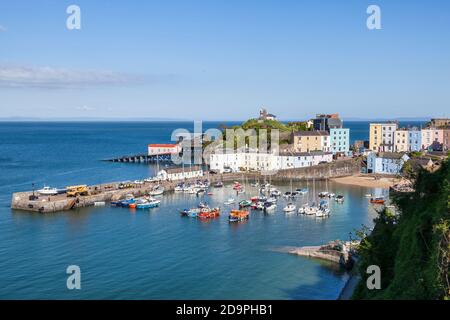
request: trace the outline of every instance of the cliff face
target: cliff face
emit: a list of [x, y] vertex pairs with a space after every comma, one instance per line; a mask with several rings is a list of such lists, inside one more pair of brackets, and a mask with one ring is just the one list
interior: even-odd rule
[[[431, 173], [423, 171], [419, 172], [413, 194], [396, 195], [393, 200], [401, 211], [400, 215], [396, 216], [386, 210], [375, 220], [376, 224], [371, 234], [362, 240], [360, 252], [361, 257], [359, 267], [362, 279], [354, 293], [353, 299], [450, 299], [450, 285], [449, 280], [450, 252], [450, 162], [446, 161], [438, 171]], [[381, 290], [369, 290], [366, 285], [366, 281], [369, 275], [365, 273], [369, 265], [378, 265], [381, 270]]]

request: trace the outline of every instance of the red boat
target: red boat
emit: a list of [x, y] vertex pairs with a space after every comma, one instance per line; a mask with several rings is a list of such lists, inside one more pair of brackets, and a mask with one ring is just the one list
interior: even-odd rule
[[218, 208], [214, 208], [210, 210], [206, 210], [202, 209], [202, 210], [198, 215], [199, 218], [205, 219], [209, 219], [219, 217], [220, 213], [220, 209]]
[[377, 204], [384, 204], [385, 202], [386, 201], [382, 198], [378, 197], [379, 198], [372, 198], [370, 199], [370, 203]]

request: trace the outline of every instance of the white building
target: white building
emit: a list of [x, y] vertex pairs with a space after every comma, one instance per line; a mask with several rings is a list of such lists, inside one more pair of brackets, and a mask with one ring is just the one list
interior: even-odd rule
[[198, 178], [203, 176], [203, 172], [202, 168], [198, 166], [193, 166], [195, 167], [179, 168], [171, 168], [160, 170], [157, 175], [159, 179], [172, 181], [181, 180], [192, 178]]
[[163, 155], [180, 153], [181, 151], [181, 146], [177, 144], [149, 144], [148, 147], [148, 155]]
[[388, 174], [395, 175], [400, 174], [404, 164], [409, 158], [406, 154], [402, 153], [386, 152], [370, 152], [367, 158], [367, 173]]
[[223, 173], [226, 169], [230, 169], [233, 171], [270, 171], [281, 170], [305, 167], [317, 165], [321, 163], [332, 161], [332, 153], [319, 151], [309, 152], [283, 152], [279, 154], [273, 153], [260, 153], [255, 151], [253, 152], [216, 152], [210, 155], [210, 169]]

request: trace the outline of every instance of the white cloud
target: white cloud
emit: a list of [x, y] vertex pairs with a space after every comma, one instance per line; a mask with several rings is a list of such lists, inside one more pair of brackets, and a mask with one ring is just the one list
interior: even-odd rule
[[85, 70], [78, 70], [58, 68], [48, 67], [9, 66], [0, 66], [0, 87], [17, 88], [47, 88], [51, 89], [66, 88], [83, 88], [97, 86], [115, 86], [135, 84], [143, 82], [143, 78], [139, 76], [109, 71]]

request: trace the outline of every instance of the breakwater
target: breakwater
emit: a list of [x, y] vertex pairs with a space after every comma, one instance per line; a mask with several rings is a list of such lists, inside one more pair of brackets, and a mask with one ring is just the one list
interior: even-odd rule
[[[89, 186], [89, 195], [74, 197], [69, 197], [65, 194], [50, 196], [39, 195], [35, 198], [32, 191], [19, 192], [12, 194], [11, 208], [17, 210], [21, 210], [44, 213], [49, 213], [74, 209], [84, 207], [94, 206], [96, 202], [108, 202], [123, 199], [129, 194], [138, 197], [147, 194], [158, 184], [162, 186], [167, 191], [172, 191], [176, 185], [183, 181], [172, 181], [146, 182], [140, 184], [131, 184], [133, 187], [125, 188], [120, 188], [121, 182], [116, 182]], [[361, 167], [361, 163], [359, 159], [350, 159], [309, 167], [285, 170], [281, 170], [272, 173], [248, 172], [240, 173], [212, 174], [206, 173], [202, 179], [207, 179], [212, 183], [219, 181], [227, 182], [244, 180], [251, 181], [267, 182], [295, 180], [298, 181], [310, 179], [315, 179], [319, 180], [352, 175], [360, 172]], [[183, 180], [187, 183], [196, 182], [197, 178]]]

